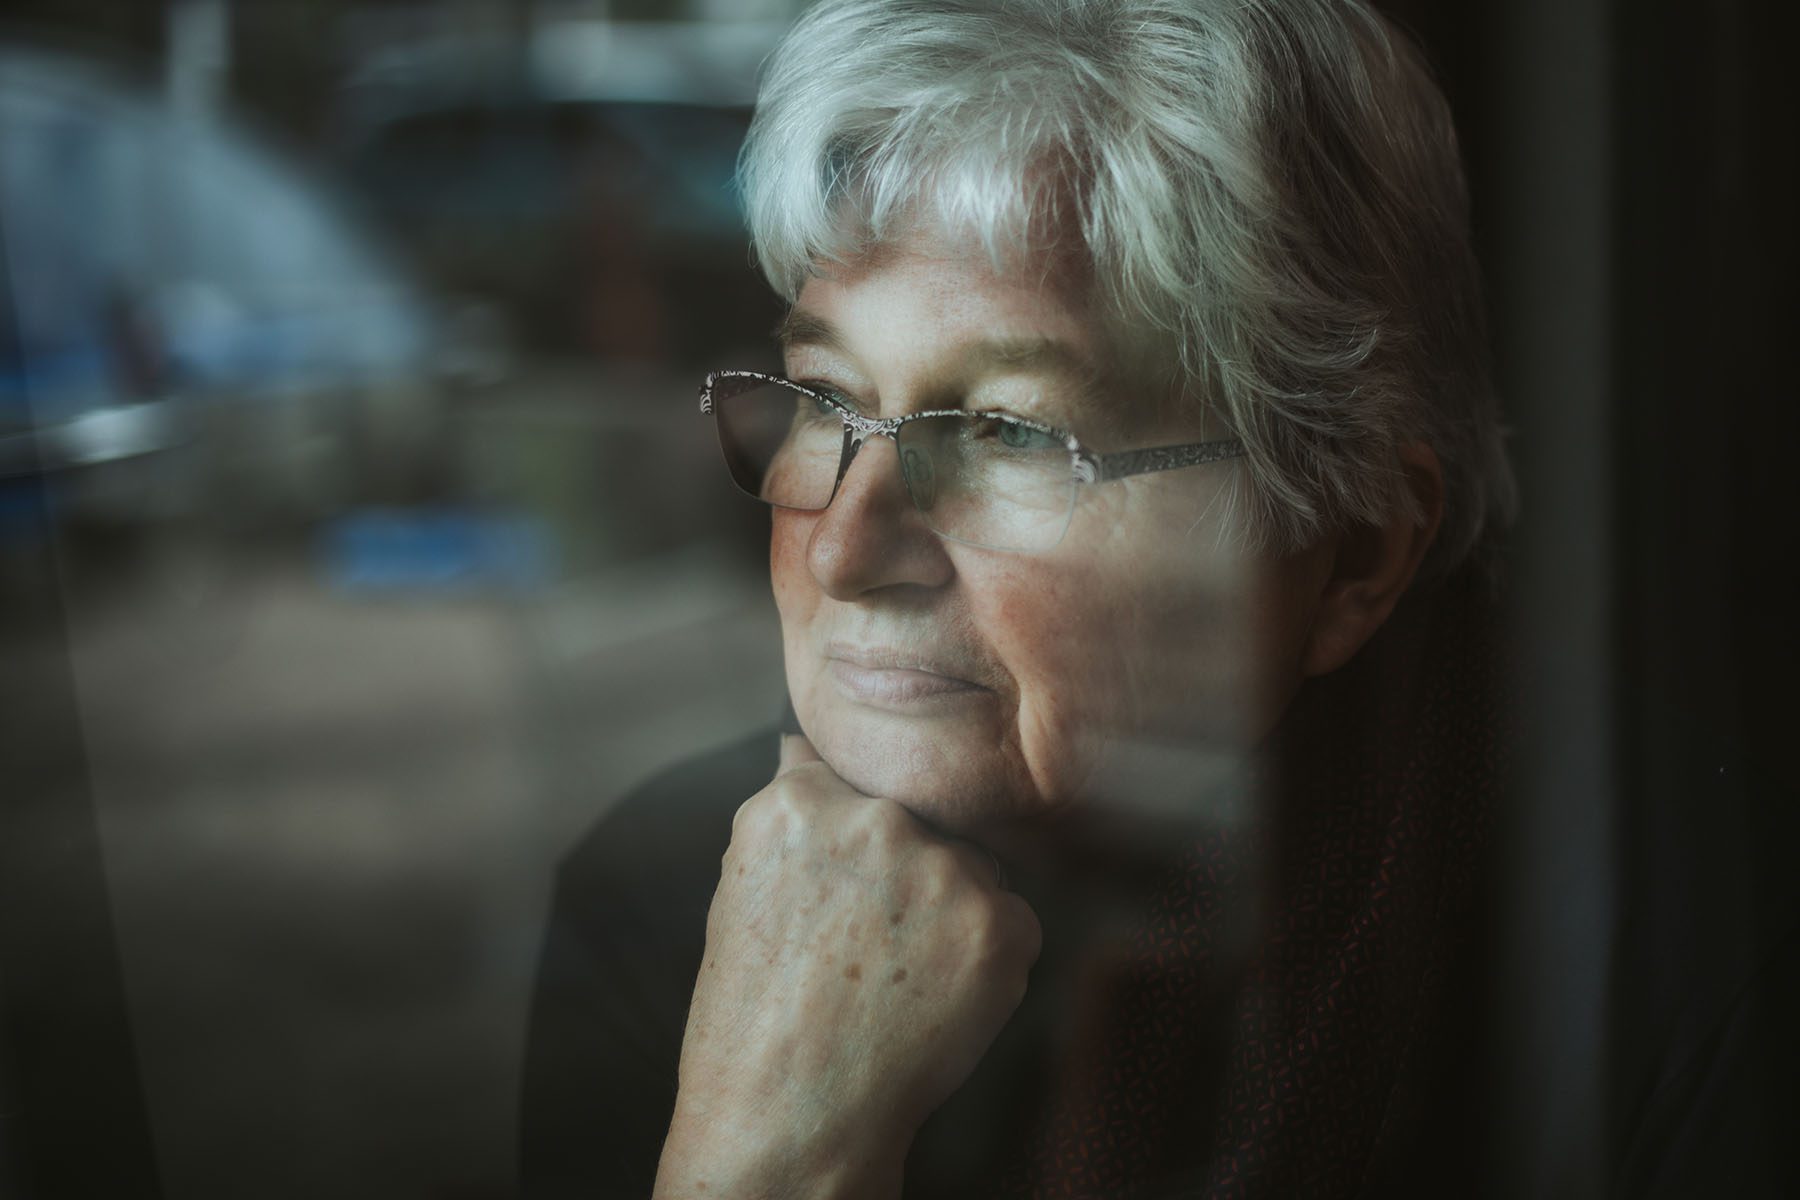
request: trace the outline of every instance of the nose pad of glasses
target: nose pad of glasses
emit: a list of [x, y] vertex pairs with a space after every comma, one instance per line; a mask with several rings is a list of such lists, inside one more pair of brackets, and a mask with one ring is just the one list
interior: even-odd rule
[[923, 511], [928, 511], [934, 506], [936, 498], [936, 481], [934, 464], [929, 454], [915, 446], [902, 446], [900, 452], [903, 475], [916, 505]]

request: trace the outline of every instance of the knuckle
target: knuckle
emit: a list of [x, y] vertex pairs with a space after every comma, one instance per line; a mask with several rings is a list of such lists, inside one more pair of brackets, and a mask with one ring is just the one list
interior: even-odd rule
[[733, 844], [743, 841], [765, 843], [785, 839], [798, 827], [807, 823], [809, 805], [802, 789], [792, 785], [784, 778], [766, 787], [754, 795], [739, 808], [733, 819]]
[[[922, 890], [934, 903], [942, 903], [947, 899], [968, 891], [969, 876], [960, 854], [950, 846], [934, 842], [926, 844], [919, 849], [915, 870]], [[979, 926], [981, 920], [978, 906], [973, 921]]]
[[984, 897], [973, 904], [969, 920], [969, 946], [980, 962], [993, 963], [1010, 957], [1009, 948], [1012, 940], [1007, 921], [998, 906]]
[[732, 828], [734, 845], [741, 840], [758, 836], [765, 830], [770, 819], [765, 799], [767, 791], [757, 793], [741, 804], [733, 818]]
[[972, 947], [982, 960], [999, 967], [1027, 969], [1036, 960], [1042, 948], [1042, 928], [1034, 912], [1022, 899], [1009, 893], [983, 895], [972, 924]]
[[898, 840], [910, 832], [913, 820], [905, 808], [897, 802], [889, 799], [877, 797], [860, 806], [859, 815], [873, 833], [890, 840]]
[[899, 803], [880, 798], [869, 798], [857, 804], [840, 809], [845, 818], [845, 833], [875, 859], [892, 867], [906, 861], [910, 844], [916, 841], [916, 828], [910, 815]]

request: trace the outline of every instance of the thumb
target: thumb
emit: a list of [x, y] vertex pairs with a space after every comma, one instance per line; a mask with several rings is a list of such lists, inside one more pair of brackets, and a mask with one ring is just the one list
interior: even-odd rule
[[809, 740], [803, 734], [783, 734], [780, 740], [779, 763], [776, 775], [779, 776], [803, 764], [823, 762]]

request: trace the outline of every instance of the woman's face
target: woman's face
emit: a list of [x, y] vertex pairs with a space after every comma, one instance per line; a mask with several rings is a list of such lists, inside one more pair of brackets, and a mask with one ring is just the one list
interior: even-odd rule
[[[857, 789], [896, 800], [942, 828], [967, 835], [992, 830], [1085, 800], [1122, 798], [1147, 765], [1239, 750], [1263, 735], [1293, 691], [1317, 579], [1317, 555], [1253, 561], [1233, 552], [1221, 509], [1233, 461], [1082, 486], [1068, 533], [1053, 551], [1009, 554], [948, 541], [928, 530], [905, 492], [892, 442], [876, 437], [860, 449], [828, 510], [774, 510], [770, 569], [782, 624], [788, 684], [799, 721], [825, 761]], [[1104, 372], [1105, 350], [1072, 272], [1042, 278], [997, 275], [980, 255], [917, 242], [807, 282], [784, 329], [788, 377], [830, 386], [873, 417], [957, 407], [1010, 411], [1068, 429], [1099, 452], [1203, 440], [1221, 433], [1192, 413], [1186, 420]]]

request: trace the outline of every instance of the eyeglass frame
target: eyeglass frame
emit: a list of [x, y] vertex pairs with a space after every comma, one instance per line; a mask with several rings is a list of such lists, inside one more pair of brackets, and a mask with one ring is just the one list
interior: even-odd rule
[[709, 373], [699, 392], [701, 414], [715, 415], [714, 392], [718, 384], [732, 379], [786, 387], [828, 406], [844, 424], [845, 439], [834, 484], [824, 506], [814, 509], [779, 504], [759, 496], [752, 497], [775, 507], [799, 511], [823, 512], [831, 505], [857, 451], [872, 437], [886, 436], [898, 446], [897, 430], [909, 422], [936, 417], [985, 418], [1013, 423], [1061, 441], [1070, 454], [1072, 483], [1081, 485], [1212, 463], [1243, 456], [1247, 451], [1239, 438], [1160, 446], [1105, 454], [1087, 448], [1069, 431], [1011, 413], [981, 410], [941, 409], [916, 412], [888, 418], [867, 418], [831, 395], [787, 378], [749, 370], [718, 370]]

